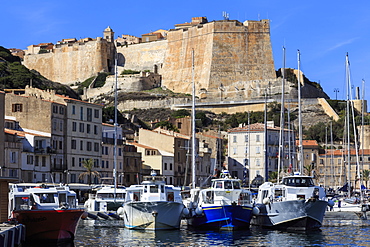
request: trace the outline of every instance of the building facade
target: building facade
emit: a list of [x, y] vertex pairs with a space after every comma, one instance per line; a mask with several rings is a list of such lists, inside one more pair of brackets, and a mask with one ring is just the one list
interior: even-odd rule
[[[266, 134], [264, 130], [266, 125], [258, 123], [230, 129], [228, 132], [228, 169], [233, 176], [243, 180], [248, 184], [255, 178], [258, 176], [262, 176], [267, 181], [270, 172], [278, 172], [279, 150], [280, 128], [274, 126], [273, 122], [268, 122], [266, 128]], [[282, 134], [284, 141], [284, 150], [281, 155], [281, 171], [286, 170], [293, 166], [295, 160], [295, 136], [293, 131], [285, 129]]]

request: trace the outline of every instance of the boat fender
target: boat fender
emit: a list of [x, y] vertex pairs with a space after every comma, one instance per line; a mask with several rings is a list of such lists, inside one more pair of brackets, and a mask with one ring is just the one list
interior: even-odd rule
[[157, 211], [153, 211], [152, 213], [153, 217], [157, 217], [158, 213]]
[[260, 214], [260, 209], [257, 207], [253, 207], [252, 211], [253, 215], [257, 215], [256, 216]]
[[117, 210], [117, 214], [119, 215], [123, 215], [124, 214], [124, 210], [123, 207], [119, 207]]
[[262, 202], [264, 203], [262, 204], [268, 205], [266, 204], [270, 204], [270, 199], [268, 198], [264, 198]]
[[333, 207], [334, 205], [334, 201], [332, 200], [328, 200], [328, 205], [329, 207]]
[[197, 207], [195, 210], [195, 212], [197, 215], [201, 215], [203, 212], [203, 211], [201, 207]]
[[82, 219], [86, 219], [88, 217], [88, 213], [85, 211], [81, 216]]
[[188, 217], [190, 212], [188, 208], [184, 207], [182, 211], [183, 216], [185, 216], [186, 217], [187, 215]]
[[118, 215], [114, 213], [108, 213], [109, 216], [117, 220], [121, 220], [121, 217]]

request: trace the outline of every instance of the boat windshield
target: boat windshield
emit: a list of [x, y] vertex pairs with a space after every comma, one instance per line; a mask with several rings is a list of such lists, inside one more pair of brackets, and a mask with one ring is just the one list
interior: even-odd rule
[[312, 178], [304, 177], [296, 177], [298, 178], [293, 177], [283, 178], [283, 184], [288, 186], [301, 187], [309, 187], [314, 186], [314, 184]]
[[54, 195], [55, 197], [54, 193], [36, 193], [35, 195], [39, 197], [40, 204], [41, 203], [55, 203]]

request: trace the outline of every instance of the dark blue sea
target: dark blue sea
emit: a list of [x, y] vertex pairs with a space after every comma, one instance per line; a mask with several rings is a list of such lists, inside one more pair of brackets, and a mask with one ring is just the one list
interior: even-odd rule
[[351, 226], [322, 227], [321, 231], [304, 233], [305, 232], [289, 232], [270, 230], [265, 230], [253, 227], [249, 230], [233, 231], [222, 231], [218, 232], [214, 231], [194, 231], [188, 230], [186, 226], [182, 226], [180, 230], [168, 231], [144, 231], [130, 230], [123, 227], [123, 221], [103, 220], [81, 220], [78, 227], [76, 237], [73, 243], [67, 246], [79, 247], [84, 246], [169, 246], [276, 246], [280, 247], [285, 246], [370, 246], [370, 227]]

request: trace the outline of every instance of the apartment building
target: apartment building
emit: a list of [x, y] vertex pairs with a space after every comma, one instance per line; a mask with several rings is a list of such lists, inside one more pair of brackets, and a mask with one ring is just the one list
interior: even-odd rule
[[320, 154], [318, 165], [315, 170], [315, 174], [319, 183], [326, 187], [330, 187], [334, 189], [341, 187], [350, 180], [351, 187], [359, 191], [360, 185], [360, 179], [359, 175], [362, 176], [362, 170], [370, 170], [370, 149], [358, 150], [356, 155], [356, 149], [351, 149], [349, 153], [346, 149], [326, 149], [324, 154]]
[[[34, 166], [36, 167], [38, 154], [44, 154], [49, 156], [50, 164], [50, 172], [55, 182], [73, 183], [78, 182], [85, 182], [84, 179], [79, 179], [79, 174], [86, 171], [82, 163], [84, 159], [94, 159], [94, 165], [97, 169], [101, 162], [101, 142], [102, 134], [101, 130], [102, 106], [100, 105], [69, 98], [61, 95], [55, 94], [54, 90], [42, 90], [30, 87], [27, 87], [23, 90], [11, 90], [6, 94], [5, 109], [5, 115], [13, 117], [19, 122], [18, 129], [26, 132], [35, 131], [50, 134], [49, 141], [44, 140], [36, 143], [33, 150], [34, 154]], [[41, 157], [41, 167], [45, 159]]]
[[[281, 130], [281, 127], [275, 127], [273, 121], [267, 123], [265, 134], [265, 125], [262, 123], [257, 123], [231, 129], [228, 132], [228, 169], [233, 176], [243, 180], [248, 184], [258, 176], [262, 176], [265, 180], [270, 172], [278, 171], [279, 142]], [[284, 151], [281, 156], [282, 166], [283, 170], [293, 166], [295, 162], [295, 136], [293, 130], [284, 129], [282, 131], [284, 143]], [[265, 159], [268, 161], [266, 165]]]

